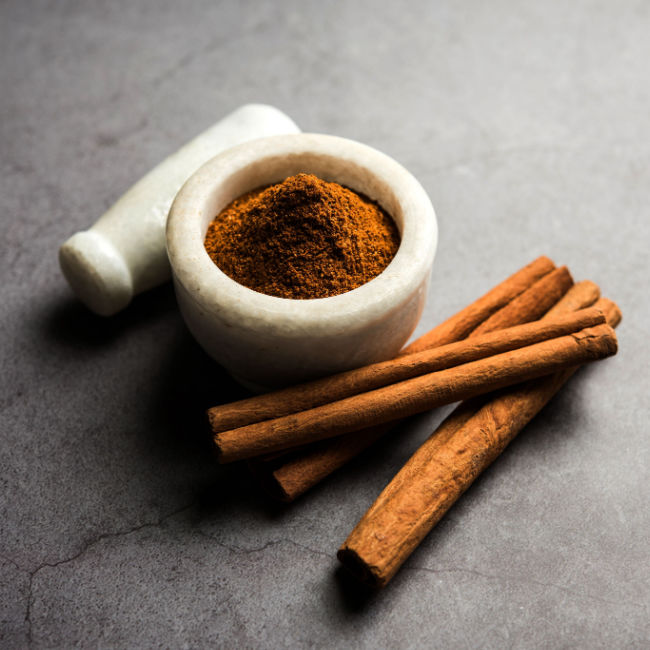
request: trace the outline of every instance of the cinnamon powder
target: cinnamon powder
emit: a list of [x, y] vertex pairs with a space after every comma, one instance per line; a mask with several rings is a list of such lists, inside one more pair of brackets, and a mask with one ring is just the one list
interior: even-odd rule
[[338, 184], [324, 181], [311, 174], [297, 174], [278, 184], [254, 190], [240, 197], [228, 205], [209, 226], [205, 239], [205, 247], [213, 262], [225, 273], [239, 283], [259, 292], [284, 298], [305, 299], [329, 297], [355, 289], [380, 274], [392, 260], [399, 246], [400, 237], [394, 221], [380, 206], [368, 198]]

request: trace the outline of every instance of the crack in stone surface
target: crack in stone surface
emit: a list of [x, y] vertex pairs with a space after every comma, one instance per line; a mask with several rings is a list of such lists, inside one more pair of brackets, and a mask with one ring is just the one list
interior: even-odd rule
[[21, 566], [15, 561], [11, 558], [3, 554], [0, 554], [0, 559], [14, 566], [18, 570], [29, 574], [30, 572], [29, 570]]
[[[33, 623], [32, 618], [34, 602], [33, 588], [35, 579], [42, 570], [48, 568], [56, 568], [71, 563], [84, 555], [92, 548], [105, 539], [125, 537], [147, 528], [157, 528], [173, 517], [192, 508], [196, 504], [193, 502], [177, 509], [153, 522], [146, 522], [122, 531], [104, 533], [83, 544], [82, 548], [72, 556], [53, 562], [43, 562], [31, 571], [21, 567], [12, 559], [4, 556], [0, 556], [20, 570], [29, 574], [25, 616], [27, 645], [33, 647]], [[333, 556], [329, 553], [312, 548], [288, 538], [281, 538], [268, 541], [258, 547], [248, 548], [240, 547], [223, 542], [216, 537], [200, 529], [194, 529], [193, 532], [209, 539], [221, 547], [238, 554], [249, 554], [262, 551], [270, 547], [281, 544], [289, 544], [301, 549], [313, 555], [326, 557], [331, 560]]]
[[[106, 539], [125, 537], [141, 530], [148, 528], [156, 528], [161, 526], [168, 520], [181, 513], [190, 509], [195, 505], [195, 501], [192, 502], [167, 514], [153, 522], [147, 522], [122, 531], [104, 533], [93, 539], [83, 544], [82, 548], [78, 552], [71, 556], [55, 562], [43, 562], [31, 571], [24, 569], [29, 575], [25, 619], [24, 618], [27, 628], [26, 632], [27, 642], [29, 647], [33, 646], [32, 618], [33, 604], [33, 586], [35, 578], [40, 571], [47, 568], [55, 568], [77, 560], [102, 541]], [[10, 562], [18, 566], [13, 560], [6, 558]]]
[[437, 574], [448, 573], [464, 573], [484, 578], [490, 580], [507, 581], [516, 582], [522, 584], [530, 584], [557, 589], [571, 595], [611, 605], [627, 605], [637, 607], [646, 610], [643, 604], [630, 601], [616, 601], [605, 599], [589, 594], [578, 592], [567, 587], [553, 583], [547, 583], [532, 579], [518, 578], [514, 576], [486, 574], [474, 569], [464, 568], [455, 568], [437, 569], [421, 567], [403, 567], [403, 570], [417, 572], [421, 572]]
[[262, 551], [270, 547], [282, 544], [289, 544], [301, 549], [311, 554], [326, 557], [333, 560], [333, 556], [329, 553], [306, 546], [288, 538], [281, 538], [265, 542], [262, 546], [250, 548], [239, 547], [223, 542], [213, 535], [202, 530], [196, 530], [200, 535], [209, 539], [218, 545], [234, 553], [246, 555]]

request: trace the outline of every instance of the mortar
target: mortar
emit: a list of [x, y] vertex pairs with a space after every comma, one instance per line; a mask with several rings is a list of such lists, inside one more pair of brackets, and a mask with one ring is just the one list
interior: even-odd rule
[[[174, 200], [167, 223], [167, 248], [179, 307], [191, 333], [207, 353], [225, 367], [241, 383], [256, 390], [274, 388], [357, 367], [394, 356], [409, 337], [421, 316], [437, 243], [437, 222], [431, 201], [418, 181], [396, 161], [372, 148], [344, 138], [318, 134], [297, 134], [265, 137], [234, 147], [210, 160], [188, 179]], [[253, 189], [278, 182], [299, 172], [311, 173], [327, 181], [337, 182], [377, 201], [393, 218], [402, 236], [396, 256], [381, 274], [354, 290], [331, 297], [307, 300], [285, 299], [256, 292], [232, 280], [214, 264], [203, 247], [208, 225], [229, 202]]]

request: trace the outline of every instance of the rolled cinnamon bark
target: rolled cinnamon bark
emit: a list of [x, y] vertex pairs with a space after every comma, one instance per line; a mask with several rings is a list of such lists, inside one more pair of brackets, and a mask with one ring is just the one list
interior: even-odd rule
[[474, 337], [489, 332], [500, 329], [519, 323], [536, 320], [545, 314], [568, 290], [574, 283], [566, 266], [562, 266], [545, 275], [529, 288], [487, 319], [473, 330], [470, 336]]
[[[477, 300], [466, 307], [404, 348], [400, 354], [409, 354], [418, 352], [424, 349], [436, 347], [464, 339], [480, 324], [530, 287], [541, 278], [551, 272], [555, 267], [554, 263], [546, 256], [541, 256], [518, 271]], [[518, 323], [510, 322], [507, 326], [514, 325]]]
[[539, 321], [485, 334], [481, 336], [408, 355], [403, 355], [396, 358], [258, 396], [214, 407], [207, 411], [213, 433], [224, 431], [306, 410], [424, 374], [451, 367], [575, 332], [604, 322], [604, 316], [597, 309], [587, 309], [543, 321]]
[[298, 413], [218, 433], [213, 437], [220, 462], [230, 462], [293, 447], [313, 441], [335, 436], [406, 417], [440, 406], [561, 370], [567, 367], [606, 357], [616, 353], [616, 338], [612, 328], [603, 324], [566, 336], [559, 337], [493, 356], [424, 375]]
[[291, 502], [319, 483], [332, 473], [350, 461], [398, 425], [400, 421], [365, 428], [354, 433], [326, 439], [311, 443], [283, 453], [257, 457], [248, 460], [249, 469], [272, 497], [285, 502]]
[[[597, 284], [589, 280], [584, 280], [577, 283], [573, 286], [544, 314], [543, 319], [547, 320], [566, 313], [577, 311], [593, 306], [602, 310], [602, 306], [612, 301], [600, 302], [600, 307], [596, 304], [600, 297], [600, 289]], [[605, 313], [607, 323], [614, 326], [610, 321]]]
[[[285, 454], [276, 454], [272, 460], [262, 457], [249, 460], [250, 468], [268, 490], [271, 495], [284, 501], [293, 501], [333, 472], [347, 463], [378, 440], [400, 422], [395, 422], [388, 425], [367, 428], [357, 432], [353, 435], [346, 435], [313, 443]], [[586, 280], [578, 283], [572, 287], [548, 313], [552, 314], [575, 310], [590, 306], [597, 300], [600, 294], [598, 286], [593, 282]], [[517, 322], [526, 322], [530, 315], [524, 311], [527, 304], [531, 310], [535, 309], [535, 296], [540, 296], [540, 288], [538, 284], [533, 291], [531, 286], [529, 295], [532, 299], [520, 302], [519, 310], [510, 313], [510, 317]], [[453, 322], [458, 318], [453, 316], [448, 322]], [[496, 292], [497, 287], [489, 293]], [[476, 302], [484, 301], [485, 297]]]
[[248, 464], [250, 470], [271, 497], [286, 502], [291, 502], [360, 453], [394, 427], [395, 423], [389, 422], [374, 427], [366, 428], [352, 434], [321, 440], [286, 452], [249, 459]]
[[[543, 407], [575, 371], [577, 367], [569, 367], [555, 374], [514, 387], [491, 397], [484, 397], [461, 404], [418, 450], [383, 491], [338, 551], [338, 559], [361, 580], [375, 587], [384, 587], [412, 552], [433, 527], [483, 470], [487, 468], [517, 434]], [[610, 325], [615, 327], [621, 320], [620, 309], [611, 301], [602, 298], [596, 304], [605, 314]], [[557, 312], [571, 303], [569, 299], [564, 306], [559, 305]]]

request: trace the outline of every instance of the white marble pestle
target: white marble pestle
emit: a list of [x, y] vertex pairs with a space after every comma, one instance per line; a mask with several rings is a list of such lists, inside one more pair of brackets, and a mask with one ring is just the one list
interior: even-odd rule
[[159, 164], [132, 187], [88, 230], [76, 233], [63, 244], [58, 254], [62, 271], [77, 296], [95, 313], [105, 316], [112, 315], [124, 308], [136, 294], [159, 285], [169, 279], [170, 271], [165, 242], [165, 227], [169, 210], [175, 196], [183, 184], [201, 165], [221, 152], [241, 143], [270, 135], [299, 133], [301, 131], [290, 118], [274, 107], [260, 104], [248, 104], [234, 111]]

